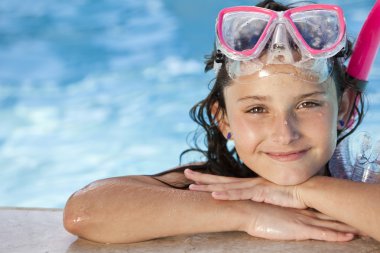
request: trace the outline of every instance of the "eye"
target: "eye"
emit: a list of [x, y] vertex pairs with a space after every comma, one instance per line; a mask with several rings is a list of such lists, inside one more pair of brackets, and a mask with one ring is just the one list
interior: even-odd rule
[[263, 113], [267, 112], [265, 108], [261, 106], [256, 106], [248, 110], [248, 113], [259, 114], [259, 113]]
[[298, 109], [307, 108], [311, 108], [318, 107], [322, 104], [315, 102], [310, 101], [307, 101], [300, 103], [298, 107]]

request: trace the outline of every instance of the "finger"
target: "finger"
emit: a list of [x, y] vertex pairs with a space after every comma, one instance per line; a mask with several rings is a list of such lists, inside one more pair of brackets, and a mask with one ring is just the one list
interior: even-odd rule
[[[338, 230], [344, 232], [351, 232], [357, 235], [363, 236], [367, 235], [366, 234], [359, 230], [349, 225], [339, 221], [334, 218], [327, 215], [319, 212], [317, 211], [311, 211], [312, 214], [311, 217], [319, 218], [318, 219], [326, 221], [336, 222], [336, 224], [340, 224], [339, 227], [335, 228]], [[341, 227], [340, 225], [341, 225], [343, 226]], [[306, 211], [305, 209], [304, 211]], [[331, 228], [333, 228], [332, 226]], [[339, 228], [340, 226], [341, 228]]]
[[221, 187], [218, 185], [196, 184], [190, 184], [189, 187], [190, 190], [196, 191], [209, 192], [213, 192], [217, 189], [222, 189], [220, 188], [227, 189], [229, 188]]
[[212, 192], [212, 197], [219, 200], [251, 200], [256, 202], [260, 202], [274, 205], [282, 207], [288, 207], [292, 208], [301, 209], [305, 208], [304, 206], [296, 204], [290, 204], [286, 198], [283, 199], [272, 195], [268, 197], [268, 195], [262, 187], [255, 187], [251, 188], [243, 189], [238, 189], [226, 191], [218, 192]]
[[212, 192], [212, 196], [216, 199], [223, 200], [252, 200], [256, 202], [263, 202], [265, 201], [265, 197], [262, 193], [262, 191], [254, 188], [246, 188], [242, 189], [236, 189], [225, 191], [216, 191]]
[[294, 210], [294, 212], [297, 212], [311, 218], [306, 220], [305, 223], [314, 226], [328, 228], [337, 231], [347, 233], [352, 233], [356, 235], [364, 235], [364, 233], [352, 226], [339, 221], [327, 215], [311, 209], [306, 209], [308, 210]]
[[349, 225], [336, 221], [319, 220], [315, 220], [311, 223], [316, 226], [321, 227], [332, 229], [341, 232], [357, 234], [360, 234], [360, 231], [357, 229]]
[[336, 219], [332, 217], [325, 214], [321, 213], [317, 211], [312, 211], [314, 217], [319, 218], [317, 219], [332, 221], [336, 221]]
[[227, 177], [214, 175], [201, 173], [195, 171], [189, 170], [191, 169], [186, 169], [185, 172], [186, 179], [187, 178], [197, 182], [204, 184], [212, 184], [223, 183], [238, 182], [243, 180], [243, 178], [241, 178]]
[[240, 195], [238, 194], [231, 194], [231, 192], [229, 191], [213, 191], [212, 193], [212, 197], [219, 200], [242, 200]]
[[208, 190], [209, 185], [199, 184], [190, 184], [189, 187], [189, 189], [193, 191], [208, 192], [212, 192], [212, 190]]
[[332, 230], [327, 228], [315, 227], [311, 227], [310, 230], [310, 239], [325, 241], [334, 242], [343, 242], [352, 240], [356, 236], [352, 233], [348, 233], [337, 231]]
[[304, 210], [300, 210], [300, 212], [307, 216], [317, 218], [321, 220], [333, 221], [337, 221], [337, 219], [320, 212], [314, 209], [306, 209]]
[[244, 181], [240, 182], [231, 183], [217, 184], [195, 184], [190, 185], [190, 189], [193, 190], [203, 191], [214, 192], [218, 192], [236, 190], [248, 190], [252, 191], [254, 190], [255, 182], [253, 181]]
[[246, 178], [240, 178], [228, 177], [206, 174], [190, 170], [191, 169], [186, 169], [184, 172], [185, 176], [189, 179], [204, 184], [211, 184], [224, 183], [237, 182], [250, 180]]
[[325, 214], [319, 212], [319, 211], [312, 209], [303, 209], [305, 210], [300, 210], [299, 212], [307, 216], [320, 219], [322, 220], [335, 221], [336, 221], [336, 219]]
[[341, 232], [357, 234], [361, 234], [361, 232], [357, 229], [347, 224], [341, 222], [337, 220], [334, 220], [330, 217], [324, 214], [315, 211], [307, 210], [298, 210], [300, 211], [295, 211], [301, 213], [309, 218], [304, 222], [310, 225], [318, 227], [322, 227], [330, 229]]

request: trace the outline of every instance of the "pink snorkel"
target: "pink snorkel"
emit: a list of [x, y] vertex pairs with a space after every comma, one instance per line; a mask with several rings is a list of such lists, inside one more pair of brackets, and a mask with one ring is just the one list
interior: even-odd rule
[[372, 65], [374, 61], [379, 47], [380, 37], [380, 0], [376, 1], [376, 2], [363, 26], [357, 39], [357, 41], [347, 69], [347, 72], [350, 77], [362, 82], [366, 82]]
[[[347, 68], [348, 81], [356, 86], [356, 91], [364, 92], [371, 67], [374, 61], [379, 47], [380, 39], [380, 0], [377, 0], [363, 26], [357, 39], [351, 59]], [[348, 139], [346, 138], [337, 147], [334, 154], [329, 163], [329, 169], [332, 176], [338, 178], [342, 178], [354, 180], [358, 180], [353, 175], [355, 168], [350, 158], [351, 154]], [[355, 114], [353, 118], [349, 119], [348, 128], [349, 130], [354, 124]], [[350, 96], [356, 96], [356, 92], [352, 92]], [[359, 103], [358, 99], [355, 103]]]
[[[363, 92], [367, 83], [370, 70], [376, 56], [379, 47], [380, 39], [380, 0], [377, 0], [362, 28], [359, 35], [350, 61], [347, 70], [348, 81], [353, 83], [356, 87], [357, 91]], [[359, 141], [361, 151], [353, 156], [355, 161], [350, 160], [350, 148], [348, 140], [346, 139], [338, 146], [329, 164], [329, 167], [331, 175], [338, 178], [345, 178], [354, 181], [374, 183], [379, 183], [379, 180], [372, 176], [378, 173], [378, 160], [379, 154], [378, 152], [375, 160], [370, 160], [369, 158], [378, 151], [372, 150], [371, 137], [368, 133], [362, 133], [361, 139], [355, 141]], [[350, 129], [354, 123], [353, 117], [347, 125]], [[367, 157], [366, 153], [370, 152], [370, 155]], [[352, 96], [356, 96], [355, 91]], [[356, 100], [357, 105], [360, 100]]]
[[[349, 63], [347, 69], [348, 81], [354, 84], [359, 91], [364, 92], [368, 79], [369, 73], [374, 61], [379, 47], [380, 39], [380, 0], [377, 0], [374, 6], [368, 16], [360, 32], [358, 37]], [[348, 128], [352, 127], [354, 123], [354, 118], [356, 115], [348, 121]], [[354, 92], [352, 95], [353, 96], [357, 95]], [[357, 99], [356, 103], [360, 102]]]

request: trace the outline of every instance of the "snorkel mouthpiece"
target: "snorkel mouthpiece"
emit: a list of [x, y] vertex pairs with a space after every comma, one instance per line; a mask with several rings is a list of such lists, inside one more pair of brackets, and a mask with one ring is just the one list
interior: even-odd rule
[[350, 77], [356, 79], [360, 82], [366, 82], [368, 79], [369, 73], [374, 61], [379, 47], [380, 39], [380, 0], [376, 1], [376, 2], [364, 24], [357, 39], [357, 41], [347, 69], [347, 72]]

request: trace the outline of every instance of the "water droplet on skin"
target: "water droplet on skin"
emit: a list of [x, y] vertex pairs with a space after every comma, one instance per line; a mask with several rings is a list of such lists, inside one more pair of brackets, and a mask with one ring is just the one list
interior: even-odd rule
[[75, 223], [77, 223], [83, 220], [83, 218], [82, 217], [78, 217], [72, 221]]

